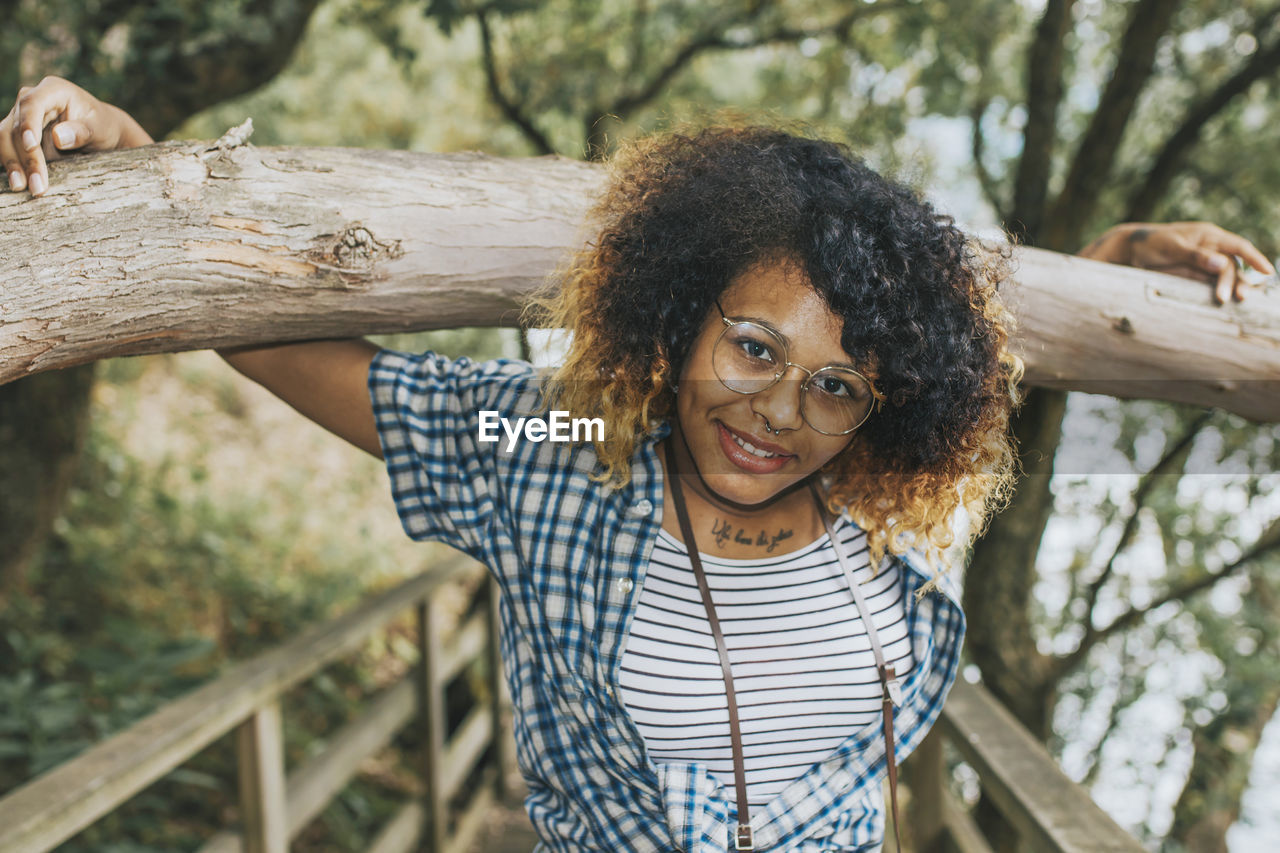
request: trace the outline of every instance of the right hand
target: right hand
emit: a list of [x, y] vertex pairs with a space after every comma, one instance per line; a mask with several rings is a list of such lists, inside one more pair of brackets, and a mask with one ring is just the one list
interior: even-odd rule
[[62, 78], [46, 77], [36, 87], [22, 87], [12, 109], [0, 122], [0, 159], [12, 191], [29, 189], [33, 197], [43, 195], [49, 187], [47, 162], [64, 156], [64, 152], [110, 150], [148, 144], [153, 140], [127, 113], [98, 99], [80, 87]]

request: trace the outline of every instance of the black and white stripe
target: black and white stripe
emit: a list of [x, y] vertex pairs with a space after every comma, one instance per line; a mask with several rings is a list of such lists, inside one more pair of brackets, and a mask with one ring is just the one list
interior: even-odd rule
[[[749, 799], [753, 806], [762, 806], [814, 763], [824, 759], [853, 732], [879, 720], [881, 693], [869, 641], [828, 536], [797, 551], [763, 560], [727, 560], [703, 553], [703, 565], [729, 653], [739, 707]], [[685, 547], [663, 531], [655, 545], [621, 664], [620, 693], [655, 762], [702, 762], [728, 788], [735, 784], [723, 681], [718, 657]], [[863, 590], [888, 661], [903, 678], [913, 665], [905, 615], [902, 577], [895, 563], [874, 577], [868, 562], [864, 532], [842, 523], [835, 533]]]

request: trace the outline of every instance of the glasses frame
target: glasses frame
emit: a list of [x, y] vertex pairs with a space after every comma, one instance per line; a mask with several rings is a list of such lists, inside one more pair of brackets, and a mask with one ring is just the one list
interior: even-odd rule
[[[792, 366], [808, 374], [801, 387], [800, 414], [805, 423], [820, 434], [831, 436], [841, 436], [850, 434], [865, 424], [873, 412], [878, 410], [885, 397], [863, 373], [846, 365], [828, 365], [813, 371], [802, 365], [789, 361], [789, 349], [786, 341], [779, 332], [755, 320], [727, 317], [717, 298], [715, 303], [725, 326], [713, 345], [713, 354], [731, 327], [746, 324], [763, 329], [776, 339], [781, 346], [784, 362], [767, 385], [752, 391], [743, 391], [729, 385], [720, 374], [718, 370], [714, 370], [718, 379], [726, 389], [744, 396], [750, 396], [774, 387]], [[805, 402], [807, 393], [813, 378], [823, 371], [830, 369], [837, 369], [853, 373], [865, 382], [874, 400], [863, 417], [855, 426], [841, 432], [828, 432], [815, 426], [807, 417]]]

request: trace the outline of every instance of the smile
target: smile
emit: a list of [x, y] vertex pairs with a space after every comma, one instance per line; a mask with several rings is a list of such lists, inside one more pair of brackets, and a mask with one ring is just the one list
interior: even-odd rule
[[720, 421], [715, 424], [719, 439], [719, 445], [726, 458], [741, 471], [752, 474], [769, 474], [779, 471], [797, 457], [779, 446], [769, 444], [749, 434], [744, 435], [732, 430]]
[[767, 451], [757, 448], [753, 445], [745, 441], [736, 435], [731, 434], [731, 438], [741, 447], [748, 452], [756, 456], [763, 458], [776, 458], [779, 454]]

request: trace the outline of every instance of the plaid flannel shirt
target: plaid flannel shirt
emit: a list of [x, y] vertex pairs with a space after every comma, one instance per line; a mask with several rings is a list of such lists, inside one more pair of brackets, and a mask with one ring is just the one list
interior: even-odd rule
[[[711, 853], [728, 850], [735, 813], [733, 794], [700, 763], [655, 765], [618, 695], [619, 664], [663, 512], [663, 482], [655, 444], [670, 431], [666, 424], [646, 436], [635, 454], [631, 482], [622, 489], [606, 489], [590, 478], [599, 468], [592, 445], [524, 441], [479, 442], [479, 411], [488, 409], [512, 420], [538, 412], [540, 374], [525, 362], [451, 360], [431, 354], [413, 356], [383, 350], [370, 365], [369, 386], [395, 503], [404, 528], [413, 539], [444, 541], [490, 567], [501, 588], [501, 647], [513, 701], [518, 760], [530, 791], [525, 803], [544, 851], [679, 851]], [[884, 836], [885, 745], [879, 720], [851, 734], [836, 751], [792, 782], [751, 820], [758, 851], [877, 851]], [[913, 593], [932, 576], [918, 559], [903, 558], [910, 635], [917, 664], [903, 685], [904, 702], [894, 714], [898, 761], [915, 749], [936, 718], [956, 673], [965, 620], [949, 584], [917, 601]]]

